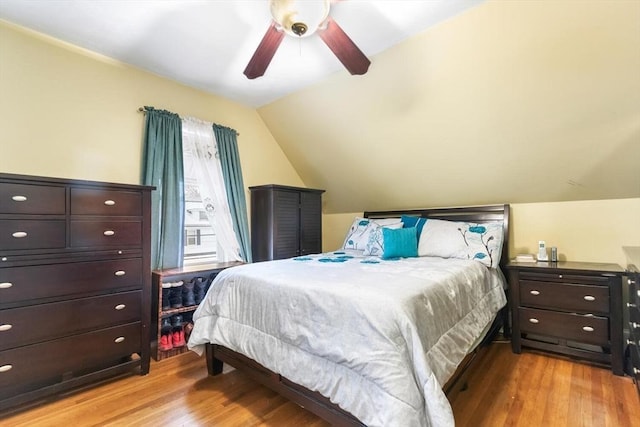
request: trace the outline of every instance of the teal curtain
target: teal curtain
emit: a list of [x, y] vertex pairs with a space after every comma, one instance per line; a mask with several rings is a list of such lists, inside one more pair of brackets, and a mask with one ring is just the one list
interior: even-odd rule
[[155, 270], [179, 267], [183, 265], [184, 246], [183, 241], [184, 219], [184, 180], [182, 138], [181, 120], [178, 115], [164, 110], [157, 110], [152, 107], [145, 107], [145, 122], [143, 170], [143, 181], [145, 185], [151, 185], [157, 187], [152, 193], [152, 229], [151, 268]]
[[214, 124], [213, 129], [218, 149], [229, 206], [233, 222], [233, 226], [240, 246], [240, 256], [247, 262], [252, 262], [246, 202], [242, 173], [237, 145], [237, 132], [233, 129]]

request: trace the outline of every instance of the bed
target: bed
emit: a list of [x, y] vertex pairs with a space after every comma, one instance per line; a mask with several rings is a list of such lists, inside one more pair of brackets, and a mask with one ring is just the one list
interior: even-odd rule
[[462, 374], [484, 342], [490, 341], [502, 325], [507, 334], [505, 283], [502, 267], [507, 261], [509, 212], [508, 204], [475, 207], [368, 212], [355, 220], [342, 248], [333, 252], [246, 265], [225, 270], [217, 276], [194, 316], [194, 326], [188, 345], [193, 351], [206, 354], [210, 375], [220, 375], [224, 363], [246, 371], [254, 378], [335, 425], [426, 426], [454, 425], [453, 415], [445, 393]]

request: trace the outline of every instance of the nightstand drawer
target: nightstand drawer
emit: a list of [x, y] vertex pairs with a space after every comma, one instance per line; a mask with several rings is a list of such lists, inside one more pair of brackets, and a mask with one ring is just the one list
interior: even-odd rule
[[70, 300], [56, 303], [43, 304], [12, 309], [3, 310], [0, 316], [0, 351], [15, 347], [54, 339], [89, 330], [102, 328], [115, 325], [140, 321], [142, 291], [137, 291], [128, 292], [94, 297]]
[[561, 283], [520, 280], [520, 292], [521, 306], [538, 307], [556, 309], [564, 311], [577, 311], [585, 313], [601, 313], [605, 314], [609, 313], [610, 307], [608, 286], [599, 286]]
[[558, 312], [547, 310], [524, 308], [519, 308], [520, 332], [537, 334], [566, 339], [579, 342], [604, 346], [607, 346], [609, 342], [609, 321], [607, 317], [590, 316]]
[[607, 285], [609, 279], [605, 276], [591, 276], [576, 274], [540, 272], [522, 272], [520, 275], [520, 280], [527, 281], [555, 282], [562, 283], [568, 283], [592, 285]]

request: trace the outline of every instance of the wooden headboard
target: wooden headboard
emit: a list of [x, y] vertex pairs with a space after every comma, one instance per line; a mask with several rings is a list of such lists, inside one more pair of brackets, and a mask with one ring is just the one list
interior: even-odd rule
[[498, 222], [502, 222], [504, 233], [500, 265], [504, 273], [505, 267], [509, 260], [508, 256], [509, 244], [509, 204], [495, 205], [443, 208], [435, 208], [385, 211], [365, 211], [363, 215], [367, 218], [379, 218], [398, 217], [405, 215], [436, 219], [471, 222], [475, 223]]

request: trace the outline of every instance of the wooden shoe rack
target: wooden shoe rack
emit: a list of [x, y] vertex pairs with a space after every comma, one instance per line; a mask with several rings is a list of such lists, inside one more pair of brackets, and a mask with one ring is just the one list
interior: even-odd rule
[[225, 263], [216, 263], [188, 266], [178, 268], [152, 271], [153, 312], [151, 340], [151, 354], [155, 360], [160, 360], [181, 354], [188, 351], [187, 345], [165, 351], [159, 350], [159, 344], [161, 336], [161, 324], [163, 318], [168, 318], [177, 314], [192, 314], [197, 309], [198, 305], [185, 306], [178, 308], [171, 308], [163, 310], [162, 305], [162, 283], [182, 281], [186, 283], [198, 277], [202, 278], [210, 282], [218, 273], [227, 268], [243, 264], [240, 262], [227, 262]]

